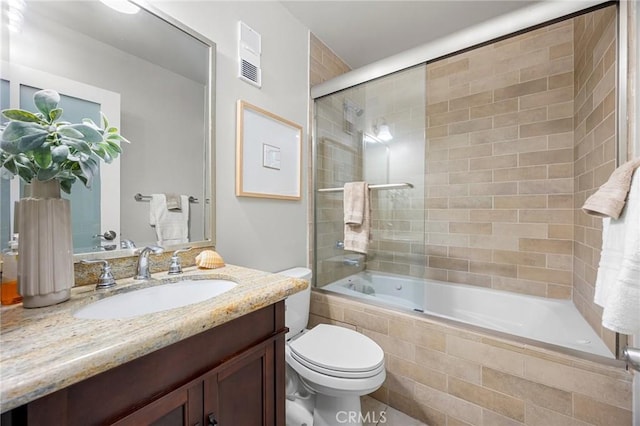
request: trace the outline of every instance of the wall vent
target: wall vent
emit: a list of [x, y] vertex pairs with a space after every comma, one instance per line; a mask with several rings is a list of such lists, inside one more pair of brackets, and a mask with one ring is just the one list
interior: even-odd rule
[[239, 20], [238, 57], [239, 71], [238, 76], [240, 79], [261, 88], [261, 70], [260, 66], [261, 48], [261, 35]]

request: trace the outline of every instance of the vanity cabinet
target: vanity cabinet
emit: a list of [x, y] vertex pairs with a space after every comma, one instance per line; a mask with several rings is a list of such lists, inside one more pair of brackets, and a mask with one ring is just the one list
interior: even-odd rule
[[158, 425], [218, 426], [236, 425], [285, 425], [285, 373], [284, 346], [286, 329], [284, 323], [284, 302], [281, 301], [119, 366], [15, 409], [11, 414], [11, 425], [103, 425], [108, 424], [121, 426]]

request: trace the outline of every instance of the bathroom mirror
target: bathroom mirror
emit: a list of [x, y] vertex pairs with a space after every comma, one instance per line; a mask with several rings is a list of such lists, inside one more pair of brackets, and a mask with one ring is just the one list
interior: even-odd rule
[[[66, 120], [76, 122], [87, 116], [99, 121], [101, 110], [132, 144], [122, 144], [122, 153], [113, 164], [101, 164], [100, 177], [89, 192], [77, 181], [71, 195], [75, 253], [100, 252], [101, 256], [115, 257], [129, 240], [139, 247], [160, 242], [150, 215], [152, 194], [178, 194], [181, 201], [180, 226], [187, 226], [188, 239], [174, 242], [200, 246], [199, 242], [214, 243], [214, 207], [212, 162], [214, 137], [215, 44], [181, 24], [148, 6], [141, 7], [125, 1], [114, 2], [132, 7], [131, 13], [120, 12], [97, 0], [87, 1], [26, 1], [19, 12], [23, 18], [18, 27], [9, 32], [3, 24], [3, 39], [9, 41], [9, 48], [2, 58], [2, 108], [33, 109], [32, 96], [37, 89], [48, 88], [60, 92]], [[9, 181], [1, 179], [1, 248], [5, 248], [13, 230], [13, 205], [24, 193], [23, 185], [15, 178]]]

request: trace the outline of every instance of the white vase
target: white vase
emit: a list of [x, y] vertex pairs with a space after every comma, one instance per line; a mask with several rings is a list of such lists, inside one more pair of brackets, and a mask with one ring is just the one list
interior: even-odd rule
[[73, 250], [70, 205], [69, 201], [61, 198], [59, 182], [54, 180], [44, 182], [33, 180], [28, 189], [28, 196], [19, 201], [17, 214], [20, 243], [18, 253], [18, 271], [19, 291], [23, 298], [23, 307], [28, 308], [44, 307], [65, 301], [70, 298], [70, 290], [74, 283]]

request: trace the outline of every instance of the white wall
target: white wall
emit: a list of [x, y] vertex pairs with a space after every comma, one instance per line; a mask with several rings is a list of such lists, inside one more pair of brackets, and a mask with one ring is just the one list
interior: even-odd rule
[[[276, 271], [295, 266], [306, 265], [307, 242], [306, 221], [307, 154], [308, 80], [308, 30], [277, 2], [240, 2], [230, 1], [174, 2], [154, 1], [154, 6], [197, 31], [217, 44], [216, 95], [216, 160], [215, 168], [216, 188], [216, 249], [228, 263], [270, 271]], [[239, 98], [303, 126], [303, 199], [299, 201], [287, 201], [235, 197], [235, 184], [236, 102]], [[262, 88], [258, 89], [237, 78], [237, 23], [240, 19], [262, 35]]]

